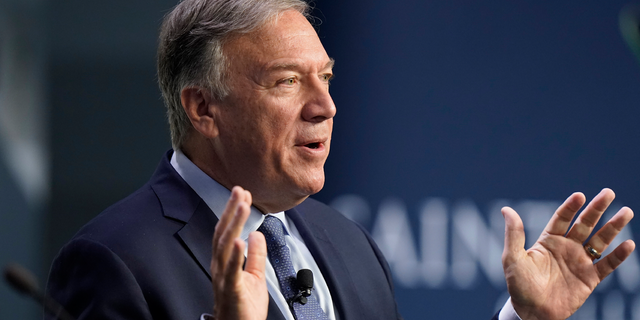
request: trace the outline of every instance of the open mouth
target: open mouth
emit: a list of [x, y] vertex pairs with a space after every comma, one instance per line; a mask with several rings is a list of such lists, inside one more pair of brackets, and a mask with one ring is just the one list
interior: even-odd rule
[[316, 143], [310, 143], [305, 145], [305, 147], [312, 149], [317, 149], [322, 145], [318, 142], [314, 142]]

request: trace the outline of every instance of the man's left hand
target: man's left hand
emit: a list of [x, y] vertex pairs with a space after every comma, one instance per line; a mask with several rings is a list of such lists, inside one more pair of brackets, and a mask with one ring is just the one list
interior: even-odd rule
[[[508, 288], [514, 309], [523, 320], [534, 319], [565, 319], [572, 315], [585, 301], [601, 281], [621, 264], [634, 250], [635, 244], [632, 240], [628, 240], [619, 245], [613, 252], [594, 263], [594, 257], [586, 252], [583, 245], [603, 214], [615, 197], [611, 189], [603, 189], [587, 206], [571, 226], [572, 219], [585, 202], [585, 196], [581, 193], [574, 193], [559, 207], [536, 242], [530, 249], [525, 251], [525, 235], [522, 221], [516, 212], [507, 206], [502, 211], [505, 218], [505, 246], [502, 261]], [[634, 217], [631, 209], [623, 207], [586, 243], [600, 254], [606, 249], [620, 231]]]

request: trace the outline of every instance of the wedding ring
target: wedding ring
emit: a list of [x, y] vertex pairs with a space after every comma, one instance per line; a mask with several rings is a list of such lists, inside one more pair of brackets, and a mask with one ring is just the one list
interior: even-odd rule
[[595, 249], [591, 246], [587, 244], [587, 245], [584, 246], [585, 251], [594, 259], [599, 259], [601, 256], [601, 254]]

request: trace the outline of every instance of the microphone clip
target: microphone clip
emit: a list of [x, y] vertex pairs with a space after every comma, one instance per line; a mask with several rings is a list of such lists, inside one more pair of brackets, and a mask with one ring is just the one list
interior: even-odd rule
[[307, 297], [311, 295], [311, 291], [313, 287], [313, 275], [310, 269], [302, 269], [297, 272], [296, 282], [300, 291], [289, 301], [290, 307], [293, 308], [293, 303], [297, 302], [303, 305], [307, 303], [308, 301]]
[[307, 289], [300, 290], [300, 292], [293, 297], [291, 301], [293, 302], [297, 302], [303, 305], [307, 303], [308, 301], [307, 297], [310, 296], [311, 292], [311, 288], [307, 288]]

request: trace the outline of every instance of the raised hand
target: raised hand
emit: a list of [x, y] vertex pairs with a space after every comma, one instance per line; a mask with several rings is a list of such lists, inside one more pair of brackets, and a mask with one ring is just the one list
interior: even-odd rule
[[212, 259], [210, 267], [214, 294], [214, 318], [220, 320], [263, 320], [267, 318], [268, 300], [268, 293], [265, 275], [265, 266], [267, 253], [265, 239], [261, 232], [251, 232], [248, 241], [248, 251], [245, 267], [243, 271], [245, 242], [239, 238], [243, 227], [249, 215], [252, 201], [251, 193], [237, 186], [232, 189], [232, 193], [220, 220], [216, 226], [213, 238]]
[[[525, 235], [522, 221], [516, 212], [507, 206], [501, 210], [505, 219], [505, 245], [502, 260], [509, 293], [515, 310], [523, 320], [534, 319], [566, 319], [581, 306], [599, 283], [625, 260], [635, 248], [635, 242], [628, 240], [619, 245], [613, 252], [594, 263], [595, 258], [606, 249], [620, 231], [633, 217], [633, 211], [626, 207], [621, 208], [585, 245], [586, 241], [602, 215], [616, 196], [611, 189], [603, 189], [582, 212], [568, 232], [572, 219], [585, 202], [585, 196], [581, 193], [574, 193], [559, 207], [536, 242], [530, 249], [525, 251]], [[584, 247], [595, 249], [590, 255]]]

